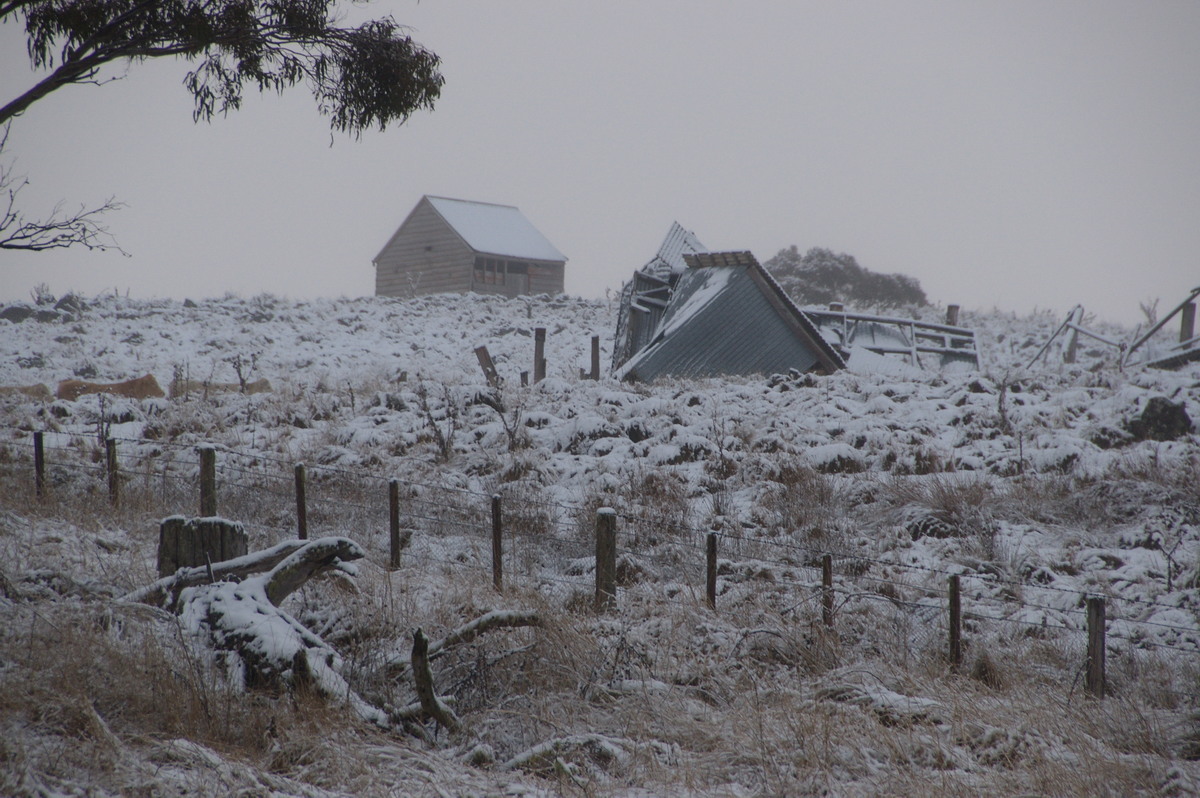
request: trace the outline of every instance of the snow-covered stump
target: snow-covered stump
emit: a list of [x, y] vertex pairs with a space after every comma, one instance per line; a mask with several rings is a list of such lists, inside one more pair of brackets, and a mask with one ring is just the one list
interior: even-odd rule
[[182, 568], [202, 566], [234, 559], [246, 555], [248, 550], [248, 536], [240, 523], [216, 517], [190, 519], [183, 516], [171, 516], [161, 521], [157, 560], [159, 577], [167, 577]]

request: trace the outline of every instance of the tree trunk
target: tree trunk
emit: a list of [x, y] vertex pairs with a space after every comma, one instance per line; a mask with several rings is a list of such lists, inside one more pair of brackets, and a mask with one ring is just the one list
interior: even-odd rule
[[186, 518], [182, 516], [171, 516], [161, 521], [158, 554], [158, 572], [160, 577], [167, 577], [182, 568], [202, 566], [234, 559], [246, 555], [248, 548], [247, 536], [242, 524], [217, 518]]

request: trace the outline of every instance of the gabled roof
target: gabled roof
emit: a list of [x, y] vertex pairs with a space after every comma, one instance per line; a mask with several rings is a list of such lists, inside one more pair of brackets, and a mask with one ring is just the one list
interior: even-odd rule
[[565, 261], [566, 257], [514, 206], [503, 205], [431, 196], [423, 197], [462, 239], [476, 252], [507, 257], [549, 261]]
[[373, 260], [374, 264], [388, 250], [416, 212], [424, 205], [431, 207], [469, 248], [480, 254], [512, 258], [558, 262], [564, 262], [568, 259], [548, 241], [516, 207], [426, 195], [417, 203]]
[[749, 252], [683, 254], [688, 269], [677, 280], [664, 313], [649, 343], [631, 356], [615, 375], [623, 379], [650, 380], [663, 376], [690, 378], [816, 370], [829, 373], [845, 367], [845, 361]]

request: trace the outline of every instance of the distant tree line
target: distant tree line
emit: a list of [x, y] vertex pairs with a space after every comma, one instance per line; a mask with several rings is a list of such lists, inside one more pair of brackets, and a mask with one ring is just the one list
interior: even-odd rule
[[883, 308], [928, 305], [927, 297], [916, 279], [902, 274], [884, 274], [871, 271], [859, 265], [853, 256], [821, 248], [812, 248], [802, 255], [795, 245], [782, 250], [763, 264], [790, 297], [800, 305], [822, 305], [834, 302]]

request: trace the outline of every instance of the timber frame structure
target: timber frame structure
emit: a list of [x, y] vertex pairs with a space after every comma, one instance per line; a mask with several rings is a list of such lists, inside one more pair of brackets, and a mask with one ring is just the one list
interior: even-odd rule
[[1177, 369], [1188, 363], [1200, 361], [1200, 336], [1196, 335], [1195, 324], [1197, 299], [1200, 295], [1200, 285], [1192, 290], [1186, 298], [1147, 331], [1128, 346], [1122, 358], [1122, 367], [1128, 364], [1130, 356], [1139, 349], [1177, 315], [1181, 316], [1181, 323], [1178, 341], [1174, 344], [1148, 354], [1147, 358], [1138, 363], [1152, 368], [1169, 369]]
[[[900, 356], [916, 368], [927, 368], [929, 357], [936, 358], [938, 368], [960, 363], [973, 369], [979, 367], [979, 358], [974, 331], [951, 323], [941, 324], [901, 318], [847, 312], [836, 304], [828, 310], [806, 307], [802, 309], [827, 339], [831, 339], [836, 347], [848, 356], [852, 348], [859, 347], [883, 356]], [[956, 310], [949, 315], [957, 317], [956, 306], [951, 306]]]
[[[1084, 310], [1082, 305], [1077, 305], [1069, 311], [1065, 319], [1029, 362], [1027, 368], [1032, 366], [1046, 353], [1057, 338], [1065, 333], [1068, 337], [1063, 352], [1063, 362], [1069, 364], [1075, 363], [1079, 336], [1084, 335], [1119, 351], [1119, 367], [1136, 366], [1173, 370], [1200, 359], [1200, 335], [1195, 334], [1196, 299], [1200, 296], [1200, 287], [1196, 287], [1169, 313], [1139, 336], [1136, 331], [1130, 341], [1116, 341], [1083, 326]], [[1180, 330], [1177, 341], [1169, 345], [1152, 348], [1146, 346], [1176, 315], [1180, 316]], [[1142, 349], [1145, 355], [1141, 360], [1131, 360], [1132, 355]]]

